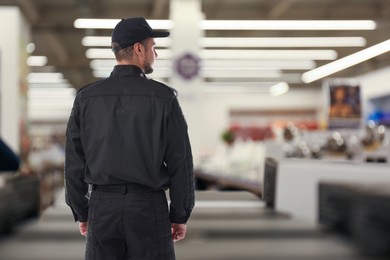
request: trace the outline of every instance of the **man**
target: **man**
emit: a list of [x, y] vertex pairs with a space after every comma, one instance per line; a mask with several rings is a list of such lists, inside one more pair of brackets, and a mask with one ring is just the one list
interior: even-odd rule
[[[186, 232], [186, 223], [189, 218], [194, 205], [194, 183], [192, 157], [186, 123], [176, 97], [176, 91], [160, 83], [146, 78], [145, 74], [153, 72], [153, 63], [157, 57], [154, 37], [169, 37], [169, 32], [154, 31], [147, 23], [143, 17], [121, 19], [114, 29], [112, 36], [112, 49], [115, 54], [117, 64], [108, 78], [90, 84], [80, 90], [76, 96], [67, 129], [66, 155], [65, 166], [66, 202], [71, 207], [75, 220], [79, 222], [80, 233], [87, 237], [86, 260], [175, 259], [173, 241], [184, 239]], [[164, 190], [169, 188], [171, 202], [169, 213]], [[88, 200], [88, 183], [92, 191]]]

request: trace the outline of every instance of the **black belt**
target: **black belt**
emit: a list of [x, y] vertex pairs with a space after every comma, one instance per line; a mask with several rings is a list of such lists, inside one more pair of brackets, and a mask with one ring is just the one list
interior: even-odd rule
[[128, 192], [135, 191], [152, 192], [156, 192], [156, 190], [152, 190], [152, 189], [144, 185], [133, 183], [128, 183], [130, 184], [126, 184], [106, 185], [98, 185], [92, 184], [92, 191], [100, 191], [105, 192], [118, 193], [127, 194]]

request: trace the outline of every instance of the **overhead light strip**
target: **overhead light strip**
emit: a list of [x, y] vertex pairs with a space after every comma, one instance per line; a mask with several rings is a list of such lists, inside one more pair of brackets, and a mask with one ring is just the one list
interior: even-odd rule
[[205, 88], [204, 87], [203, 92], [207, 94], [246, 94], [259, 93], [263, 93], [265, 94], [269, 92], [269, 90], [267, 89], [260, 88], [254, 87], [250, 87], [236, 86], [227, 88], [222, 86], [215, 86], [217, 87], [213, 87]]
[[304, 59], [309, 60], [333, 60], [337, 58], [337, 52], [333, 50], [210, 50], [200, 50], [200, 57], [203, 59], [217, 59], [221, 60], [238, 59], [264, 60], [300, 60]]
[[27, 59], [27, 65], [30, 66], [45, 66], [47, 64], [48, 60], [46, 56], [29, 56]]
[[246, 82], [243, 81], [239, 82], [204, 82], [203, 86], [205, 87], [203, 88], [215, 88], [219, 87], [226, 88], [237, 87], [256, 88], [267, 88], [267, 89], [274, 85], [279, 83], [279, 81], [269, 81], [257, 82], [259, 81], [253, 82]]
[[269, 91], [272, 96], [279, 96], [288, 92], [289, 88], [289, 85], [285, 82], [281, 82], [279, 83], [274, 85], [270, 87]]
[[[202, 68], [216, 68], [214, 67], [238, 68], [242, 69], [247, 67], [254, 68], [277, 68], [283, 70], [308, 70], [312, 69], [316, 67], [316, 62], [312, 60], [252, 60], [244, 60], [231, 60], [227, 63], [226, 60], [202, 60], [200, 64]], [[90, 69], [112, 69], [118, 62], [114, 59], [93, 59], [90, 63]], [[155, 67], [172, 67], [174, 63], [170, 60], [164, 60], [159, 58], [155, 62]]]
[[[83, 18], [79, 18], [74, 21], [74, 26], [75, 28], [84, 29], [113, 29], [120, 20], [121, 19], [95, 19]], [[168, 20], [148, 19], [147, 21], [150, 26], [155, 29], [161, 29], [168, 30], [172, 29], [174, 25], [174, 21]]]
[[[199, 22], [199, 28], [206, 30], [285, 30], [372, 30], [376, 29], [376, 22], [372, 20], [204, 20]], [[113, 29], [120, 19], [97, 19], [79, 18], [74, 21], [74, 27], [82, 29]], [[174, 22], [171, 20], [160, 20], [148, 19], [147, 21], [152, 28], [169, 30], [174, 27]]]
[[276, 79], [258, 78], [221, 78], [217, 77], [213, 78], [208, 78], [207, 80], [207, 84], [212, 84], [210, 83], [217, 84], [227, 85], [232, 84], [240, 84], [238, 85], [245, 83], [249, 84], [256, 83], [260, 83], [278, 80], [278, 82], [282, 81], [287, 82], [291, 84], [302, 84], [301, 75], [303, 74], [299, 73], [283, 73], [281, 76]]
[[376, 29], [376, 25], [375, 21], [371, 20], [204, 20], [199, 22], [199, 28], [205, 30], [372, 30]]
[[[87, 58], [94, 59], [112, 59], [114, 56], [114, 54], [111, 49], [105, 48], [91, 48], [87, 50], [86, 53]], [[170, 50], [164, 49], [160, 49], [162, 50], [156, 50], [159, 59], [168, 59], [172, 58], [172, 53]]]
[[[92, 47], [109, 47], [111, 44], [111, 37], [109, 36], [86, 36], [82, 38], [82, 44], [83, 46]], [[172, 42], [172, 38], [166, 37], [168, 38], [155, 38], [156, 46], [159, 47], [167, 47], [171, 46]]]
[[29, 89], [28, 91], [28, 95], [32, 97], [38, 97], [46, 95], [51, 96], [55, 95], [64, 96], [74, 95], [76, 92], [76, 90], [77, 89], [64, 87], [65, 88], [55, 88], [33, 89]]
[[242, 69], [240, 70], [236, 68], [210, 68], [204, 69], [204, 68], [200, 70], [200, 75], [205, 78], [278, 78], [282, 76], [282, 74], [280, 70], [275, 68], [248, 68], [244, 70]]
[[42, 90], [43, 89], [50, 88], [48, 89], [57, 88], [70, 88], [74, 87], [70, 84], [68, 83], [29, 83], [28, 87], [31, 88], [37, 88]]
[[[172, 70], [168, 68], [161, 68], [157, 70], [156, 70], [151, 74], [147, 74], [147, 77], [150, 78], [167, 78], [172, 76]], [[99, 78], [105, 78], [109, 76], [112, 71], [112, 69], [95, 69], [97, 70], [93, 70], [92, 74], [93, 72], [94, 77]]]
[[[366, 39], [363, 37], [205, 37], [200, 39], [199, 40], [199, 45], [204, 48], [232, 47], [230, 48], [247, 47], [259, 48], [262, 47], [272, 48], [289, 47], [361, 47], [366, 45]], [[82, 45], [89, 47], [108, 47], [111, 43], [111, 36], [86, 36], [82, 38]], [[172, 44], [172, 39], [168, 37], [166, 38], [155, 38], [157, 48], [158, 47], [170, 47]]]
[[[90, 63], [90, 68], [93, 69], [108, 69], [112, 70], [115, 65], [117, 65], [117, 61], [114, 59], [92, 59]], [[160, 59], [160, 57], [156, 60], [155, 61], [154, 66], [157, 67], [172, 67], [172, 62], [173, 61], [169, 60]]]
[[55, 83], [61, 84], [65, 84], [69, 82], [64, 78], [64, 77], [62, 73], [54, 72], [55, 73], [49, 72], [40, 72], [38, 73], [30, 73], [27, 75], [27, 79], [28, 83], [32, 84], [39, 83], [46, 83], [57, 84]]
[[258, 48], [265, 47], [269, 48], [294, 47], [361, 47], [366, 45], [366, 41], [364, 37], [207, 37], [199, 39], [199, 45], [204, 48], [239, 48], [237, 47], [246, 48]]
[[311, 60], [242, 60], [231, 60], [227, 63], [226, 60], [201, 60], [201, 67], [205, 68], [222, 67], [230, 68], [231, 67], [241, 68], [242, 69], [247, 67], [254, 68], [270, 68], [274, 67], [283, 70], [308, 70], [312, 69], [316, 67], [315, 61]]
[[314, 81], [325, 77], [360, 63], [390, 51], [390, 39], [365, 49], [332, 62], [307, 72], [302, 75], [302, 80], [306, 83], [310, 83]]

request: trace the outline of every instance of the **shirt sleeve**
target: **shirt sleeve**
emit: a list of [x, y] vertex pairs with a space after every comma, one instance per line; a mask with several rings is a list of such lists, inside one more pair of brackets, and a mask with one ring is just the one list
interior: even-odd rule
[[168, 139], [167, 148], [165, 156], [165, 161], [170, 177], [170, 186], [169, 190], [171, 203], [170, 204], [170, 218], [172, 223], [182, 224], [187, 222], [194, 206], [195, 195], [194, 194], [194, 186], [193, 163], [191, 147], [187, 131], [187, 125], [176, 97], [175, 99], [174, 97], [168, 121]]
[[71, 208], [75, 221], [84, 222], [88, 220], [88, 209], [89, 201], [87, 197], [88, 189], [88, 185], [84, 180], [84, 175], [86, 164], [83, 148], [81, 143], [80, 124], [79, 115], [80, 111], [79, 102], [79, 96], [76, 97], [68, 123], [66, 133], [65, 165], [65, 196], [66, 202]]

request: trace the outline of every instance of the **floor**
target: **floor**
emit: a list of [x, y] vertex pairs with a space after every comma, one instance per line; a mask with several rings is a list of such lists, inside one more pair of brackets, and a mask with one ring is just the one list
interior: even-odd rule
[[[283, 259], [292, 260], [320, 260], [379, 259], [360, 255], [357, 249], [346, 240], [332, 234], [326, 233], [317, 228], [291, 220], [288, 216], [276, 213], [266, 208], [258, 198], [251, 194], [244, 192], [198, 192], [196, 206], [188, 226], [188, 231], [186, 239], [175, 244], [177, 260], [235, 260], [264, 259], [279, 260]], [[11, 235], [0, 237], [0, 260], [83, 260], [85, 240], [78, 232], [77, 224], [73, 222], [69, 208], [65, 205], [62, 194], [55, 205], [47, 210], [39, 219], [29, 221], [18, 227]]]

